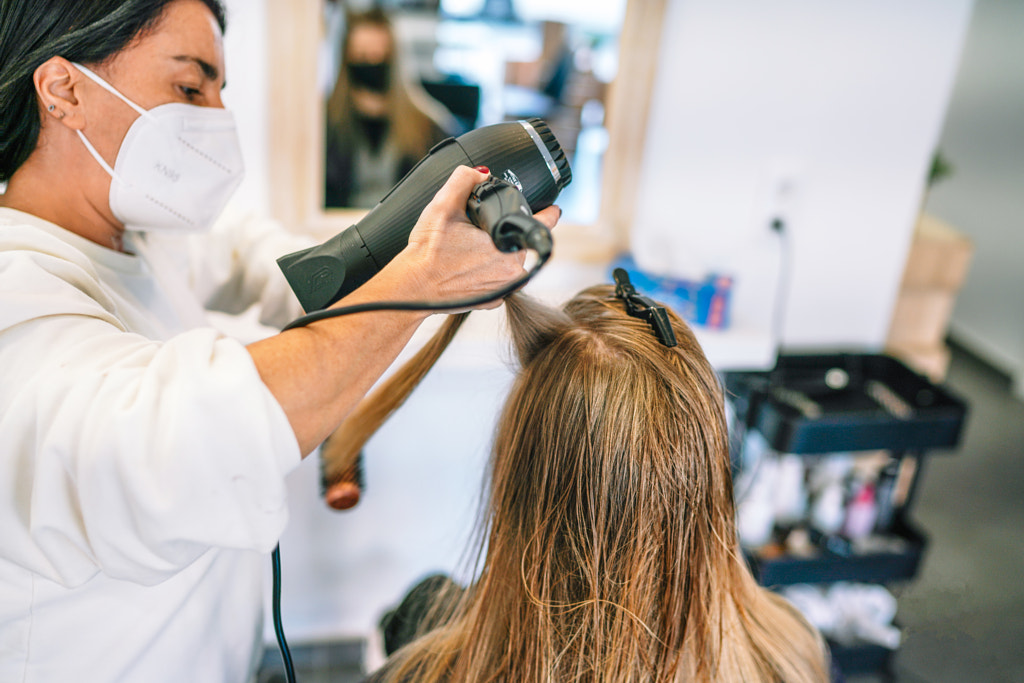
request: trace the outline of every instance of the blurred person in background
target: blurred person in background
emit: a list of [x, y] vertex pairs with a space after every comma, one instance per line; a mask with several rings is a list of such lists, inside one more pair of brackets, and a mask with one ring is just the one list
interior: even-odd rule
[[449, 112], [432, 98], [404, 72], [392, 20], [382, 9], [347, 14], [341, 54], [341, 63], [333, 89], [327, 101], [325, 141], [325, 208], [371, 208], [439, 141], [457, 132], [457, 125]]

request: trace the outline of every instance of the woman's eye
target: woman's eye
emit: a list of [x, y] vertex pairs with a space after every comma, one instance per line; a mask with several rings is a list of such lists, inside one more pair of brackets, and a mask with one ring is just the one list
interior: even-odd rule
[[192, 100], [201, 95], [201, 90], [187, 86], [179, 86], [179, 88], [182, 93], [188, 100]]

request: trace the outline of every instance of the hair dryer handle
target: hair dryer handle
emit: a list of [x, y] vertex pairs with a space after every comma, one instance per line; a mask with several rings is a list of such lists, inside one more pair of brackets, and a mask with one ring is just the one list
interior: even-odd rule
[[525, 248], [533, 249], [543, 258], [547, 258], [551, 251], [551, 236], [547, 227], [534, 218], [528, 201], [524, 194], [509, 182], [492, 176], [474, 188], [467, 203], [467, 215], [474, 224], [489, 233], [496, 247], [502, 252], [515, 252]]

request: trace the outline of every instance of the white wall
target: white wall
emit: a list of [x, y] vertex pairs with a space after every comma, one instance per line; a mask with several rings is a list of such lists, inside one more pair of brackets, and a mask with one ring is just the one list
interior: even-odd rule
[[224, 41], [227, 83], [223, 95], [225, 106], [234, 112], [240, 134], [247, 176], [232, 200], [236, 203], [264, 212], [269, 211], [268, 148], [268, 102], [269, 94], [265, 0], [224, 0], [228, 14], [228, 26]]
[[975, 251], [968, 279], [958, 298], [951, 327], [953, 337], [1014, 378], [1017, 395], [1024, 399], [1024, 278], [1024, 83], [1024, 3], [998, 0], [977, 0], [940, 145], [954, 167], [952, 176], [935, 186], [928, 196], [927, 210], [960, 229], [974, 241]]
[[781, 246], [768, 226], [770, 216], [779, 213], [788, 221], [791, 285], [782, 335], [784, 347], [880, 348], [885, 338], [931, 156], [938, 139], [970, 13], [971, 0], [866, 0], [854, 3], [813, 0], [670, 0], [662, 41], [662, 56], [649, 125], [633, 247], [639, 262], [647, 268], [693, 277], [712, 270], [736, 275], [735, 318], [738, 325], [771, 326]]

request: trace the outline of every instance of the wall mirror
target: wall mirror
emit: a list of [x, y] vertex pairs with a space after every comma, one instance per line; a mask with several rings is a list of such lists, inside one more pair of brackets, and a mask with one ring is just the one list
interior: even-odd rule
[[[574, 181], [558, 200], [565, 210], [556, 238], [556, 255], [584, 260], [604, 260], [627, 246], [648, 110], [656, 66], [665, 0], [609, 0], [603, 17], [591, 8], [591, 25], [575, 23], [570, 9], [563, 20], [539, 1], [475, 0], [355, 2], [348, 6], [341, 0], [267, 0], [270, 90], [271, 211], [285, 223], [326, 238], [357, 222], [366, 211], [366, 200], [332, 201], [325, 190], [328, 105], [339, 71], [353, 73], [342, 66], [341, 39], [347, 10], [359, 12], [374, 4], [383, 6], [393, 24], [400, 61], [390, 76], [413, 84], [416, 97], [425, 92], [431, 105], [440, 103], [451, 134], [489, 123], [538, 115], [548, 122], [573, 163]], [[590, 2], [567, 3], [584, 8], [574, 16], [586, 16]]]

